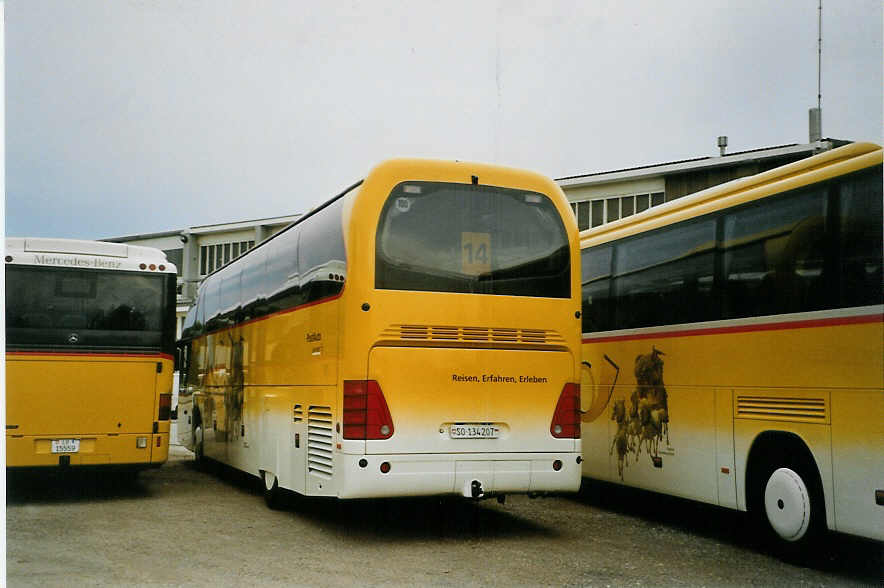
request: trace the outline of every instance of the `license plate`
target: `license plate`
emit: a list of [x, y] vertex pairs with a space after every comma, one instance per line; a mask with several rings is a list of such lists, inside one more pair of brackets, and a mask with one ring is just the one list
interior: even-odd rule
[[497, 426], [489, 424], [470, 424], [456, 424], [450, 425], [449, 432], [450, 437], [456, 439], [494, 439], [499, 437], [500, 430]]
[[80, 439], [60, 439], [51, 441], [51, 453], [77, 453], [79, 450]]

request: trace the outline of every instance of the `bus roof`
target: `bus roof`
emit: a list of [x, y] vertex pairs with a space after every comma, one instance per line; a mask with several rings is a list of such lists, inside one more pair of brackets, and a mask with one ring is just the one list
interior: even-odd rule
[[175, 265], [168, 261], [164, 253], [154, 248], [98, 241], [52, 238], [31, 238], [9, 237], [5, 240], [5, 260], [7, 264], [131, 271], [158, 271], [162, 273], [177, 273]]
[[826, 179], [882, 163], [882, 147], [872, 143], [854, 143], [834, 149], [773, 169], [754, 175], [730, 181], [649, 209], [637, 214], [593, 228], [587, 229], [580, 233], [581, 248], [595, 245], [664, 226], [721, 209], [762, 198], [769, 195], [793, 189], [817, 181]]

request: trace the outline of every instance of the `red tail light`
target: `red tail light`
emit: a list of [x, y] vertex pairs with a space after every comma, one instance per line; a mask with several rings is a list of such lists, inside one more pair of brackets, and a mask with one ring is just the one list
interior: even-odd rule
[[550, 431], [554, 438], [580, 438], [581, 433], [580, 418], [580, 389], [579, 384], [573, 383], [567, 383], [563, 388], [557, 403], [551, 424]]
[[394, 431], [393, 422], [386, 402], [378, 382], [371, 380], [350, 380], [344, 382], [343, 433], [343, 439], [376, 440], [390, 439]]
[[171, 394], [160, 394], [159, 399], [158, 420], [162, 421], [170, 419], [171, 411]]

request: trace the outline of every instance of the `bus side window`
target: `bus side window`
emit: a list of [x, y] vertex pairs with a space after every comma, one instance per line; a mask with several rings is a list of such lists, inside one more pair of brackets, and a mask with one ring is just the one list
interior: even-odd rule
[[345, 251], [342, 232], [341, 218], [342, 200], [338, 200], [327, 208], [318, 212], [315, 216], [305, 221], [303, 225], [298, 248], [298, 263], [302, 295], [305, 302], [311, 302], [339, 293], [343, 287], [343, 281], [346, 273], [345, 260]]
[[723, 257], [725, 284], [725, 319], [809, 311], [824, 308], [830, 303], [830, 298], [827, 278], [824, 274], [825, 260], [825, 221], [826, 199], [824, 190], [814, 189], [760, 202], [724, 216]]
[[838, 272], [840, 276], [839, 306], [846, 307], [882, 304], [882, 257], [881, 253], [882, 233], [882, 200], [881, 196], [882, 168], [878, 165], [874, 170], [844, 179], [840, 187], [840, 209], [839, 238], [840, 255]]
[[718, 312], [718, 298], [714, 287], [715, 221], [710, 218], [678, 224], [619, 242], [614, 253], [614, 259], [615, 329], [635, 328], [665, 324], [680, 324], [716, 319]]
[[266, 312], [272, 312], [298, 306], [304, 302], [304, 298], [300, 290], [298, 262], [298, 242], [301, 229], [298, 225], [276, 237], [267, 244], [266, 282], [267, 298], [270, 306]]
[[267, 247], [261, 247], [250, 252], [238, 262], [242, 265], [241, 286], [242, 320], [248, 320], [266, 314], [266, 302], [267, 292], [266, 265]]
[[610, 284], [611, 266], [613, 247], [608, 246], [585, 249], [581, 255], [582, 291], [582, 332], [586, 333], [609, 330], [613, 329], [613, 301], [610, 296]]

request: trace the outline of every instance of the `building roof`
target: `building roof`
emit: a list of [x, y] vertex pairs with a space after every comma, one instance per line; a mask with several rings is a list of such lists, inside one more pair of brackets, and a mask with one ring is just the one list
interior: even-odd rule
[[707, 168], [724, 167], [792, 155], [801, 154], [808, 155], [848, 143], [844, 140], [826, 139], [818, 142], [806, 144], [790, 144], [756, 149], [726, 154], [722, 156], [710, 156], [615, 170], [562, 177], [555, 180], [562, 188], [568, 188], [626, 180], [679, 173]]
[[207, 234], [246, 229], [257, 226], [287, 225], [299, 218], [302, 214], [263, 218], [259, 219], [195, 226], [174, 230], [152, 233], [121, 236], [100, 239], [107, 242], [126, 242], [136, 240], [150, 239], [166, 237], [175, 237], [190, 234]]

